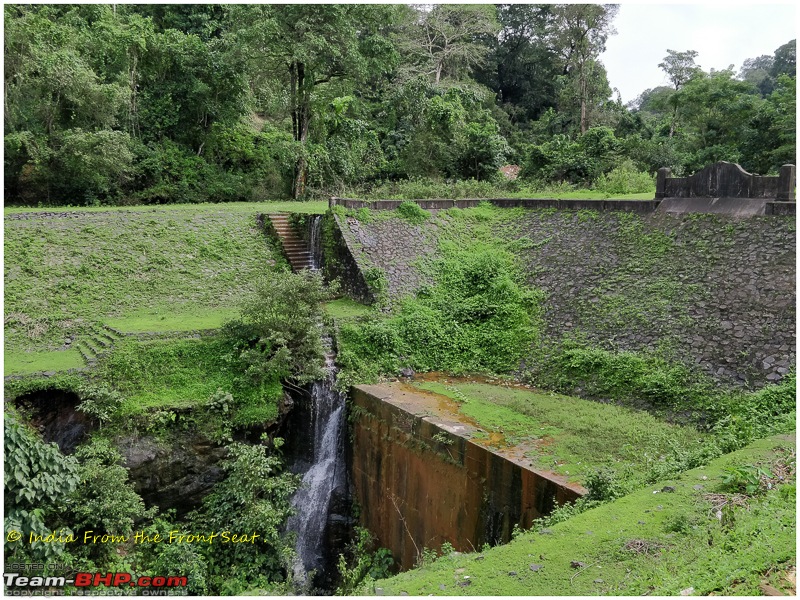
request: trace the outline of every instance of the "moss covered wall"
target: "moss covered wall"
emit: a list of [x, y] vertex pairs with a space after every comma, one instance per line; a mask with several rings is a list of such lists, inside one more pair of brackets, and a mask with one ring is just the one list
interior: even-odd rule
[[[574, 337], [611, 350], [659, 350], [700, 369], [722, 383], [758, 387], [781, 379], [795, 362], [795, 306], [796, 250], [794, 217], [771, 215], [737, 219], [723, 215], [693, 214], [681, 215], [581, 210], [535, 209], [513, 211], [514, 219], [496, 218], [488, 222], [495, 234], [508, 240], [525, 270], [529, 283], [547, 292], [545, 320], [546, 340], [557, 342]], [[359, 221], [353, 218], [341, 220], [345, 240], [360, 268], [381, 269], [387, 274], [389, 296], [396, 298], [411, 293], [424, 281], [414, 263], [422, 257], [434, 255], [443, 230], [452, 225], [444, 211], [420, 225], [411, 225], [399, 218]]]

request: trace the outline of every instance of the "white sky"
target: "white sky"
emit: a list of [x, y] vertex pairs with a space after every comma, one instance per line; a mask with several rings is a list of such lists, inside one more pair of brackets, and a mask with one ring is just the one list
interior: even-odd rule
[[669, 84], [658, 65], [667, 54], [667, 48], [677, 51], [696, 50], [699, 54], [695, 61], [706, 73], [712, 68], [719, 70], [733, 64], [737, 74], [745, 59], [767, 54], [771, 56], [778, 47], [797, 37], [797, 10], [793, 4], [736, 3], [650, 4], [623, 2], [613, 25], [618, 33], [609, 38], [606, 51], [599, 57], [606, 68], [610, 85], [619, 90], [623, 103], [633, 100], [646, 89]]

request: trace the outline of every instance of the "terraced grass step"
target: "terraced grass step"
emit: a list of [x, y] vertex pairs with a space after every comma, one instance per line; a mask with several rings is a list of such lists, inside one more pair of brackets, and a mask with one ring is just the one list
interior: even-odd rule
[[118, 339], [126, 334], [117, 329], [106, 324], [99, 324], [99, 329], [106, 335], [114, 339]]
[[82, 340], [76, 343], [75, 347], [78, 351], [83, 359], [85, 366], [93, 366], [97, 360], [97, 356], [93, 349], [89, 346]]

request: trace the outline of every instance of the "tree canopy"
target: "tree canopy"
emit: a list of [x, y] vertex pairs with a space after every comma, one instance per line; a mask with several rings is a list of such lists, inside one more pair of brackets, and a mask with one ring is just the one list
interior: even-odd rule
[[[5, 197], [8, 204], [120, 204], [221, 201], [320, 196], [366, 189], [381, 182], [423, 177], [435, 180], [494, 180], [502, 164], [519, 163], [523, 176], [545, 184], [562, 181], [587, 186], [619, 167], [648, 174], [665, 165], [682, 174], [719, 158], [740, 161], [744, 168], [766, 175], [795, 158], [796, 41], [781, 44], [774, 53], [745, 60], [739, 71], [704, 72], [695, 62], [696, 50], [669, 50], [660, 65], [672, 85], [642, 92], [641, 98], [626, 107], [611, 98], [611, 86], [600, 56], [613, 29], [617, 5], [5, 5], [5, 45]], [[582, 140], [586, 136], [612, 139], [613, 153]]]

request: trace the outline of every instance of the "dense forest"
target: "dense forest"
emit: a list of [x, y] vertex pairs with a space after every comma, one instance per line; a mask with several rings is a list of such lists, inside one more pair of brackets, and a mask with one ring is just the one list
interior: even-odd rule
[[[5, 5], [4, 167], [6, 204], [35, 205], [149, 204], [318, 197], [330, 194], [364, 194], [414, 181], [476, 181], [543, 189], [552, 184], [579, 185], [616, 193], [649, 191], [655, 170], [666, 165], [679, 175], [720, 159], [737, 162], [750, 171], [768, 175], [795, 158], [796, 42], [782, 44], [772, 54], [747, 59], [739, 70], [704, 71], [695, 64], [695, 50], [669, 50], [660, 65], [670, 85], [647, 90], [627, 106], [616, 98], [599, 57], [613, 28], [617, 5], [122, 5]], [[521, 166], [520, 179], [509, 184], [497, 171], [507, 163]]]

